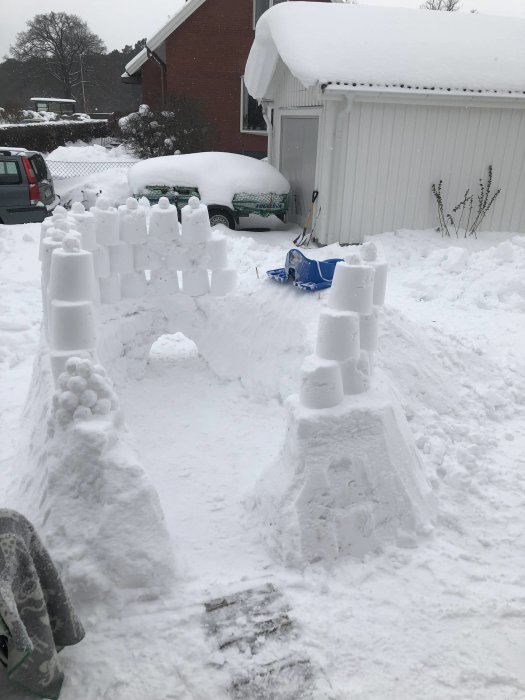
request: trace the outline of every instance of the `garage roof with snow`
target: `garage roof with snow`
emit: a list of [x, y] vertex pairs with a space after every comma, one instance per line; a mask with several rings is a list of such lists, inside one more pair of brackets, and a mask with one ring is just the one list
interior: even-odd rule
[[340, 83], [351, 89], [368, 87], [498, 94], [525, 94], [525, 20], [520, 18], [485, 16], [477, 14], [338, 4], [299, 2], [277, 4], [264, 14], [258, 22], [244, 77], [246, 86], [251, 95], [258, 99], [271, 96], [271, 82], [280, 58], [304, 87]]

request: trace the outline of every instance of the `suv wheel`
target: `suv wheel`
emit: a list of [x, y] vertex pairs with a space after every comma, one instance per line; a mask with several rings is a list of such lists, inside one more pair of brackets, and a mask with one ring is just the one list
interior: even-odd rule
[[209, 214], [210, 225], [213, 227], [221, 224], [231, 229], [235, 230], [235, 220], [233, 216], [229, 211], [225, 209], [215, 208], [209, 208], [208, 212]]

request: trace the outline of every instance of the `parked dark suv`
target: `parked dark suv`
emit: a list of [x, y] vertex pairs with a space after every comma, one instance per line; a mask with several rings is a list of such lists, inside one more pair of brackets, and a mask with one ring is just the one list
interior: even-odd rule
[[53, 209], [57, 199], [55, 195], [52, 179], [43, 156], [38, 152], [21, 149], [0, 147], [0, 223], [9, 224], [15, 224], [35, 222], [41, 222]]

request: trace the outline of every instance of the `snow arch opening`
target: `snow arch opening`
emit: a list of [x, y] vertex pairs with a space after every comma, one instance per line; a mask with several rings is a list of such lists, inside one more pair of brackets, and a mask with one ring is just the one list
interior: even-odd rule
[[185, 359], [198, 357], [199, 353], [198, 346], [193, 340], [180, 331], [175, 333], [161, 335], [151, 346], [148, 356], [148, 365], [157, 365], [168, 368], [171, 365]]

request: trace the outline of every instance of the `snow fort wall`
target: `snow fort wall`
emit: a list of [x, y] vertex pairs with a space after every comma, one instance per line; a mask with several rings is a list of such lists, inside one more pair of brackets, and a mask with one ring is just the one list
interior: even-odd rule
[[109, 356], [104, 347], [112, 348], [119, 357], [125, 354], [122, 309], [127, 306], [124, 316], [142, 319], [132, 330], [138, 338], [145, 319], [147, 349], [138, 343], [147, 357], [151, 335], [158, 331], [163, 306], [176, 296], [182, 300], [172, 308], [196, 310], [190, 297], [210, 293], [227, 294], [236, 284], [235, 271], [227, 267], [226, 238], [218, 232], [211, 232], [206, 208], [194, 197], [183, 211], [183, 227], [190, 228], [192, 235], [180, 236], [176, 209], [164, 198], [148, 212], [132, 198], [117, 210], [101, 198], [89, 212], [76, 203], [69, 214], [61, 206], [42, 224], [40, 254], [42, 269], [43, 332], [27, 407], [27, 422], [30, 432], [19, 461], [19, 505], [36, 521], [53, 550], [78, 606], [95, 601], [113, 606], [144, 595], [150, 597], [169, 586], [173, 578], [171, 545], [157, 495], [134, 453], [111, 379], [98, 358]]
[[258, 484], [255, 501], [268, 526], [270, 545], [286, 564], [299, 566], [307, 562], [327, 562], [346, 555], [361, 556], [387, 543], [415, 547], [418, 535], [431, 530], [436, 507], [434, 495], [426, 479], [401, 407], [386, 378], [373, 372], [377, 338], [379, 310], [385, 297], [387, 264], [378, 259], [374, 243], [362, 247], [362, 257], [353, 255], [337, 265], [326, 308], [320, 314], [315, 354], [306, 358], [301, 369], [302, 379], [299, 394], [292, 395], [286, 403], [288, 428], [280, 458]]

